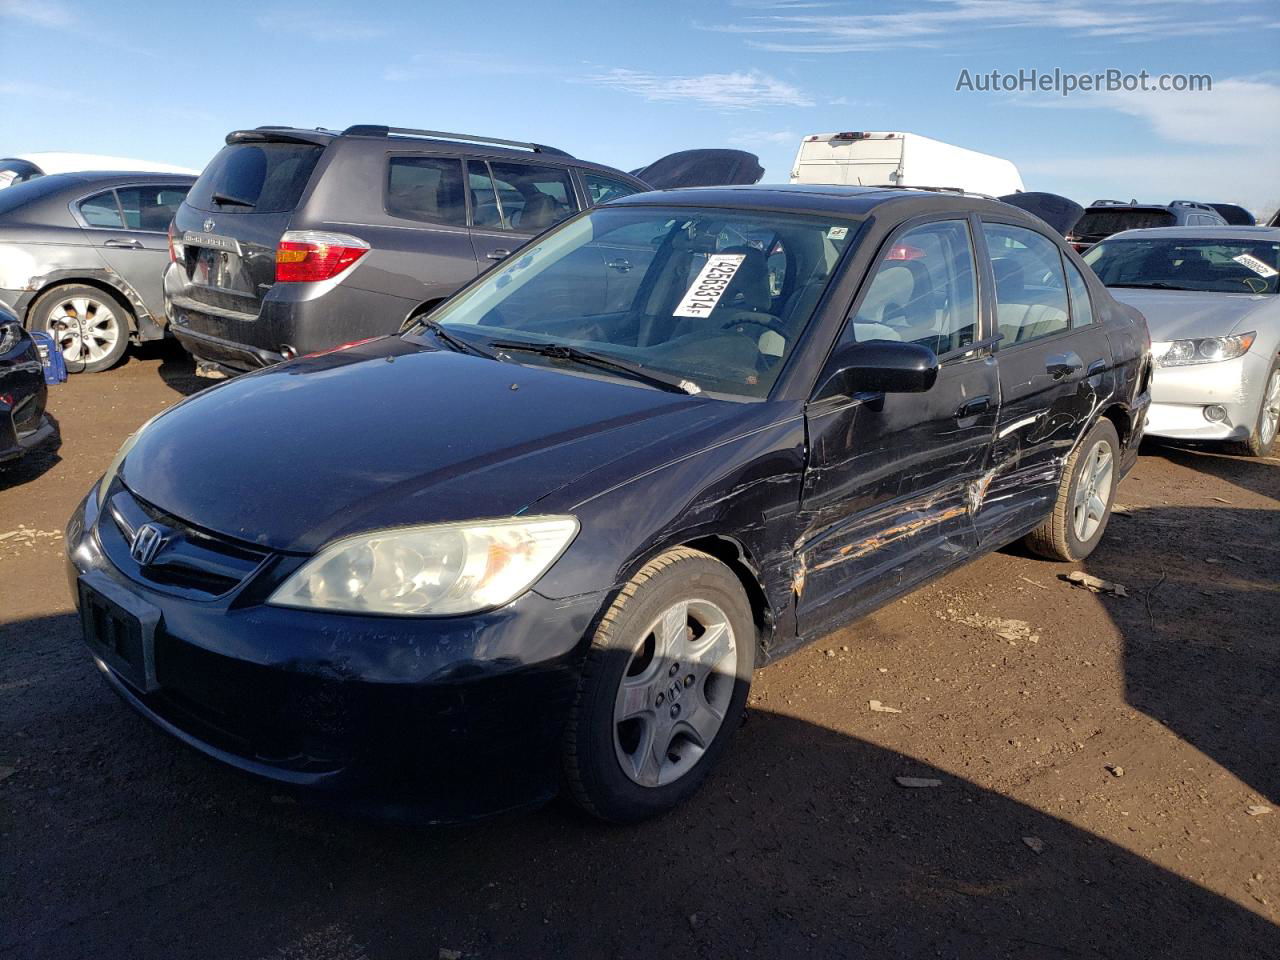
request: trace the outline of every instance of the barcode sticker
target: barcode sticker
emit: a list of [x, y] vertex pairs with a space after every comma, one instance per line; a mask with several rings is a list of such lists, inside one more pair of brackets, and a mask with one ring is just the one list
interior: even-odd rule
[[677, 317], [705, 317], [716, 307], [745, 258], [744, 254], [711, 254], [703, 267], [673, 313]]
[[1262, 277], [1268, 278], [1276, 276], [1278, 271], [1263, 261], [1249, 254], [1242, 254], [1233, 258], [1235, 262], [1239, 263], [1252, 271]]

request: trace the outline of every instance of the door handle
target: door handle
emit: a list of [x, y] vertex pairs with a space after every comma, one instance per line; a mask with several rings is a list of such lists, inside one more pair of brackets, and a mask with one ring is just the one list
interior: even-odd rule
[[991, 408], [991, 397], [985, 396], [974, 397], [962, 404], [956, 411], [955, 418], [958, 420], [976, 416], [985, 412]]
[[105, 247], [128, 249], [138, 249], [142, 248], [142, 244], [139, 240], [133, 239], [128, 239], [110, 238], [103, 243]]
[[622, 258], [617, 259], [605, 262], [607, 267], [618, 271], [622, 273], [627, 273], [633, 268], [631, 262]]
[[503, 248], [495, 248], [486, 254], [487, 259], [498, 261], [510, 256], [510, 250]]
[[1056, 380], [1061, 380], [1083, 369], [1084, 364], [1080, 357], [1072, 351], [1064, 354], [1050, 355], [1046, 360], [1046, 372]]
[[1100, 358], [1089, 365], [1086, 372], [1086, 376], [1091, 378], [1105, 373], [1107, 366], [1105, 360]]

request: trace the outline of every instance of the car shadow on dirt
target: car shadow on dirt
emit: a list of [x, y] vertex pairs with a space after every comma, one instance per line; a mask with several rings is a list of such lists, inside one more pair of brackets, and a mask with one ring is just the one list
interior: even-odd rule
[[1280, 501], [1280, 471], [1277, 467], [1277, 458], [1252, 458], [1227, 454], [1220, 445], [1180, 443], [1155, 439], [1144, 440], [1141, 451], [1144, 456], [1158, 456], [1172, 463], [1211, 475], [1250, 492]]
[[191, 395], [212, 385], [217, 381], [195, 376], [195, 365], [191, 355], [186, 352], [176, 340], [169, 338], [149, 342], [133, 347], [134, 358], [141, 360], [160, 360], [159, 374], [169, 388], [184, 396]]
[[[1280, 934], [1267, 920], [1098, 836], [906, 755], [778, 712], [750, 710], [728, 756], [694, 798], [666, 817], [629, 827], [608, 827], [587, 820], [560, 804], [467, 827], [413, 829], [350, 819], [306, 806], [274, 786], [247, 780], [179, 745], [111, 696], [82, 649], [74, 615], [0, 624], [0, 677], [6, 728], [0, 764], [15, 769], [3, 782], [5, 924], [0, 929], [0, 953], [36, 959], [110, 956], [353, 960], [401, 957], [578, 958], [727, 957], [1192, 958], [1276, 955]], [[939, 785], [906, 789], [897, 776], [936, 779]]]
[[[1276, 643], [1280, 606], [1280, 511], [1223, 506], [1213, 508], [1135, 507], [1129, 516], [1113, 516], [1103, 542], [1084, 567], [1098, 577], [1124, 584], [1131, 595], [1127, 599], [1103, 598], [1105, 608], [1124, 638], [1123, 661], [1127, 703], [1166, 726], [1272, 802], [1280, 801], [1280, 647]], [[1223, 477], [1233, 483], [1269, 486], [1273, 478], [1257, 479], [1249, 461], [1227, 461]]]

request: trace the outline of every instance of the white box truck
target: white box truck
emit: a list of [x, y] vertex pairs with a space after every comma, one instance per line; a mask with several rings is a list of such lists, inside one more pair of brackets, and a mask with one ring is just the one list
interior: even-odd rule
[[813, 134], [803, 137], [790, 178], [792, 183], [907, 186], [953, 188], [994, 196], [1007, 195], [1023, 191], [1024, 187], [1016, 166], [1008, 160], [966, 149], [909, 132], [839, 132]]

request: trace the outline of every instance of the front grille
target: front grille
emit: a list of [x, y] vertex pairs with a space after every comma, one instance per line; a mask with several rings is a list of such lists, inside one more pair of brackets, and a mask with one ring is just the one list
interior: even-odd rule
[[[264, 564], [270, 556], [269, 551], [199, 529], [136, 497], [117, 480], [108, 491], [107, 507], [99, 524], [99, 538], [105, 551], [115, 565], [132, 577], [166, 592], [206, 599], [222, 596], [239, 586]], [[131, 552], [136, 532], [144, 525], [150, 525], [159, 532], [161, 547], [144, 563], [140, 563]]]

